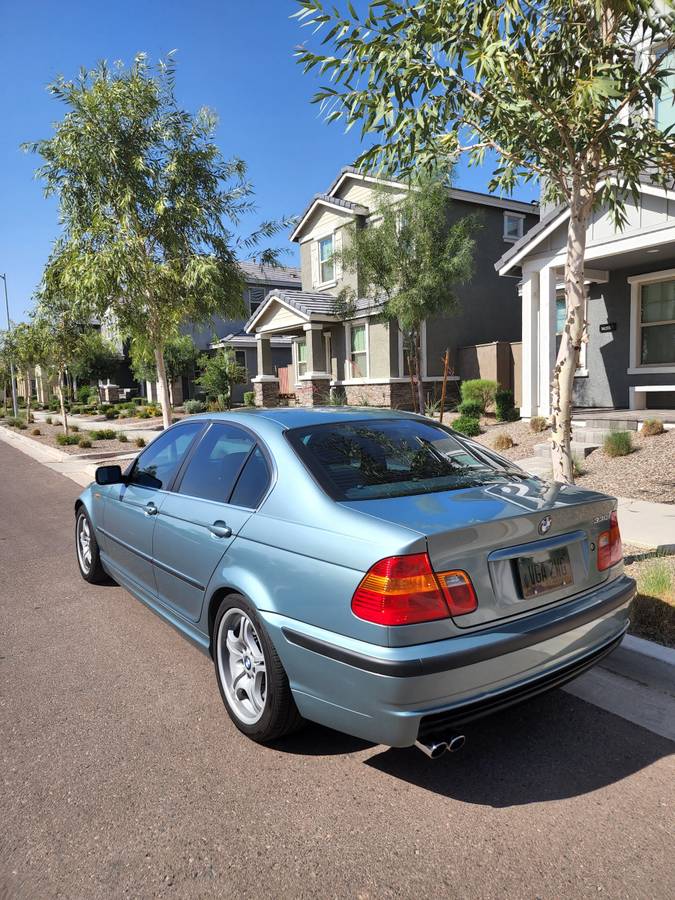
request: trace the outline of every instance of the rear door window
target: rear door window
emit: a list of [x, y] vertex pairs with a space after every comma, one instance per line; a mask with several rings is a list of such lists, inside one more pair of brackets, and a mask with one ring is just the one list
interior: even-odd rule
[[374, 499], [449, 490], [515, 479], [519, 475], [490, 464], [487, 457], [475, 453], [455, 435], [441, 426], [415, 419], [393, 418], [389, 419], [339, 422], [291, 430], [286, 434], [293, 447], [325, 490], [336, 500]]
[[244, 430], [228, 423], [216, 423], [211, 426], [200, 442], [186, 468], [177, 491], [181, 494], [222, 503], [228, 502], [235, 484], [255, 445], [255, 438]]
[[269, 486], [271, 478], [270, 470], [264, 455], [258, 445], [248, 459], [238, 479], [230, 500], [231, 504], [255, 510], [259, 505]]

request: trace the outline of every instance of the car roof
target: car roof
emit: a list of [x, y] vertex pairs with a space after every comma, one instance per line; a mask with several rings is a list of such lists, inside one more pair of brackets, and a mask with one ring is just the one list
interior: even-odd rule
[[205, 418], [211, 420], [238, 421], [244, 424], [248, 421], [253, 427], [255, 419], [262, 419], [272, 422], [285, 429], [323, 424], [371, 419], [420, 418], [417, 414], [383, 408], [357, 407], [327, 407], [285, 407], [262, 409], [246, 408], [228, 412], [217, 412], [201, 414], [189, 418]]

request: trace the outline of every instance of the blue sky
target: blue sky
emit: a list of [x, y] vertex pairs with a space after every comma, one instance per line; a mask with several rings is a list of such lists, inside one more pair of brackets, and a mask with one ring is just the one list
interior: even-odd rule
[[[63, 115], [63, 109], [44, 89], [57, 73], [73, 77], [81, 66], [90, 67], [101, 59], [130, 61], [138, 50], [147, 52], [152, 60], [176, 48], [178, 65], [177, 90], [179, 102], [190, 111], [206, 104], [219, 114], [218, 142], [225, 156], [238, 155], [247, 161], [259, 211], [253, 220], [300, 213], [313, 194], [326, 189], [342, 165], [351, 164], [360, 150], [356, 129], [345, 135], [341, 125], [325, 125], [309, 100], [319, 81], [304, 75], [293, 58], [293, 49], [307, 34], [288, 16], [296, 9], [292, 0], [181, 0], [117, 0], [113, 3], [40, 0], [3, 3], [2, 21], [3, 51], [0, 60], [2, 103], [0, 190], [2, 214], [0, 218], [0, 272], [7, 272], [11, 316], [15, 321], [24, 317], [59, 226], [56, 202], [44, 200], [41, 186], [33, 177], [38, 160], [20, 151], [21, 142], [50, 136], [52, 123]], [[490, 171], [458, 168], [456, 186], [485, 191]], [[293, 265], [297, 260], [296, 248], [282, 237], [276, 243], [291, 250], [285, 261]], [[536, 192], [529, 186], [516, 196], [530, 201]]]

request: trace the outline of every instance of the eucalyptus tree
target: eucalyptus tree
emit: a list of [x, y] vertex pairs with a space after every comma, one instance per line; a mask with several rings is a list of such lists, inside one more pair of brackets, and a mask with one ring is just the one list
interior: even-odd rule
[[[74, 81], [59, 76], [48, 89], [67, 109], [52, 137], [25, 146], [43, 158], [37, 174], [44, 180], [46, 195], [58, 195], [63, 231], [55, 252], [61, 259], [62, 293], [74, 303], [91, 304], [96, 314], [114, 319], [123, 336], [146, 340], [152, 349], [158, 379], [165, 427], [171, 422], [164, 354], [167, 341], [176, 336], [184, 319], [203, 324], [216, 315], [235, 318], [243, 316], [243, 280], [235, 257], [240, 249], [253, 256], [260, 244], [289, 223], [267, 221], [245, 239], [234, 236], [242, 217], [253, 209], [252, 191], [243, 160], [223, 158], [213, 139], [217, 118], [205, 108], [193, 115], [178, 106], [175, 97], [175, 63], [170, 56], [153, 69], [141, 53], [128, 68], [101, 63], [91, 71], [82, 70]], [[277, 255], [270, 249], [256, 253], [261, 262], [274, 263]]]
[[36, 366], [46, 366], [50, 352], [49, 341], [49, 335], [44, 323], [40, 318], [33, 317], [30, 322], [22, 322], [16, 325], [13, 331], [14, 358], [23, 376], [26, 395], [26, 423], [29, 424], [31, 420], [32, 379]]
[[573, 482], [573, 463], [570, 452], [572, 387], [580, 348], [585, 338], [584, 262], [587, 226], [596, 207], [608, 207], [618, 228], [626, 222], [626, 200], [638, 197], [640, 179], [647, 173], [656, 184], [667, 185], [675, 170], [675, 145], [671, 129], [659, 130], [651, 112], [673, 90], [666, 85], [673, 74], [675, 15], [672, 2], [659, 0], [377, 0], [361, 15], [348, 2], [346, 10], [323, 0], [298, 0], [297, 18], [319, 35], [317, 52], [301, 46], [297, 58], [307, 71], [317, 68], [329, 81], [315, 96], [329, 121], [342, 120], [349, 127], [358, 123], [368, 144], [356, 164], [406, 174], [420, 167], [437, 167], [465, 153], [473, 166], [495, 159], [489, 190], [510, 193], [520, 181], [541, 180], [545, 201], [570, 206], [565, 267], [566, 320], [552, 379], [552, 451], [555, 479]]
[[[164, 349], [164, 359], [168, 385], [170, 404], [174, 406], [173, 389], [173, 384], [176, 379], [194, 372], [199, 355], [199, 351], [190, 335], [183, 334], [170, 338], [166, 343]], [[145, 341], [136, 340], [131, 342], [131, 366], [134, 377], [139, 381], [154, 381], [158, 378], [152, 352]]]
[[[416, 183], [401, 197], [381, 190], [377, 191], [372, 215], [373, 225], [364, 227], [356, 223], [347, 226], [347, 236], [341, 256], [343, 268], [356, 274], [359, 295], [382, 303], [382, 317], [398, 323], [409, 351], [409, 370], [417, 375], [417, 407], [422, 413], [425, 408], [424, 386], [421, 376], [421, 325], [430, 317], [453, 313], [459, 306], [457, 287], [469, 280], [473, 272], [475, 245], [474, 233], [479, 226], [477, 217], [467, 216], [450, 223], [449, 181], [436, 178], [425, 178]], [[338, 299], [345, 307], [343, 314], [349, 315], [349, 307], [355, 297], [345, 290]]]
[[88, 384], [99, 381], [110, 376], [123, 359], [122, 354], [112, 342], [97, 328], [85, 327], [81, 335], [76, 356], [69, 366], [69, 372], [79, 383]]

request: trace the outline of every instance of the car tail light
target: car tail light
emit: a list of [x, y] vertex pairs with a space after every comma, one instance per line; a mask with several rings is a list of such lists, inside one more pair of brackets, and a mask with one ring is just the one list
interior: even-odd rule
[[598, 537], [597, 545], [598, 549], [597, 556], [597, 564], [598, 570], [602, 571], [620, 562], [623, 555], [622, 544], [618, 522], [617, 511], [612, 511], [610, 518], [610, 526], [609, 530], [602, 532]]
[[[359, 618], [382, 625], [401, 625], [432, 621], [472, 611], [477, 605], [474, 591], [468, 576], [462, 572], [446, 572], [436, 576], [427, 553], [390, 557], [379, 561], [368, 571], [357, 588], [352, 599], [352, 611]], [[470, 602], [467, 591], [473, 599], [473, 606], [469, 609]]]

